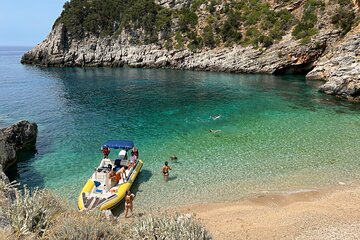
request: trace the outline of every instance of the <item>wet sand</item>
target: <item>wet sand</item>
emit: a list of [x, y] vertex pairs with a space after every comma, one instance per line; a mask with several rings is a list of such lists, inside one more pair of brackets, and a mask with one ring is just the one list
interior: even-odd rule
[[343, 185], [334, 189], [328, 190], [310, 190], [287, 193], [268, 194], [260, 195], [256, 197], [237, 202], [230, 202], [194, 205], [181, 208], [176, 210], [182, 213], [191, 213], [210, 231], [215, 239], [229, 240], [234, 239], [345, 239], [360, 239], [360, 187], [350, 187]]

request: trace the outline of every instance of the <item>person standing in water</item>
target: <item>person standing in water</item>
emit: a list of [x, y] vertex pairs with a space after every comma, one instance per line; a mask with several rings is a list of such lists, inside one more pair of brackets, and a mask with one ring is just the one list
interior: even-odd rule
[[133, 202], [135, 195], [130, 192], [130, 190], [128, 190], [126, 191], [125, 202], [125, 218], [129, 217], [128, 216], [128, 212], [130, 208], [131, 214], [133, 214]]
[[164, 177], [165, 182], [167, 182], [169, 178], [169, 170], [171, 170], [171, 168], [172, 167], [168, 166], [168, 163], [167, 160], [162, 168], [162, 172]]

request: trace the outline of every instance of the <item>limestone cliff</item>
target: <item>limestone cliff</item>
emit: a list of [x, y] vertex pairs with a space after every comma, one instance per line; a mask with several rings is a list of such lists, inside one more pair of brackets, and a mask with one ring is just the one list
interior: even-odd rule
[[[49, 66], [67, 67], [74, 66], [103, 66], [120, 67], [126, 65], [132, 67], [166, 68], [245, 73], [268, 73], [273, 74], [297, 72], [305, 73], [312, 71], [307, 75], [307, 79], [320, 79], [327, 82], [319, 89], [325, 93], [339, 95], [354, 100], [358, 100], [359, 90], [359, 30], [353, 26], [357, 24], [355, 16], [358, 11], [357, 2], [332, 0], [324, 1], [303, 0], [293, 1], [257, 1], [250, 1], [157, 0], [149, 8], [158, 11], [153, 22], [156, 26], [149, 27], [148, 21], [152, 17], [138, 20], [133, 16], [126, 22], [114, 21], [115, 29], [109, 29], [104, 25], [96, 26], [89, 16], [97, 16], [91, 11], [85, 14], [82, 28], [69, 24], [69, 19], [74, 20], [71, 15], [66, 15], [70, 10], [65, 10], [46, 39], [22, 57], [22, 63]], [[347, 17], [343, 9], [350, 10]], [[146, 1], [148, 5], [150, 0], [138, 0], [134, 2]]]

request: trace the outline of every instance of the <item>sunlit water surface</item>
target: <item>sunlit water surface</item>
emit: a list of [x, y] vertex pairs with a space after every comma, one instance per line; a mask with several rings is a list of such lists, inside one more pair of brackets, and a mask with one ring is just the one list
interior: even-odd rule
[[[359, 105], [347, 103], [317, 92], [318, 82], [307, 82], [303, 76], [295, 75], [276, 76], [266, 75], [249, 75], [153, 69], [107, 68], [42, 68], [20, 64], [19, 60], [26, 48], [9, 48], [1, 47], [0, 55], [0, 126], [5, 127], [23, 118], [38, 123], [39, 129], [36, 155], [22, 154], [17, 165], [11, 169], [16, 175], [17, 180], [32, 187], [38, 186], [52, 189], [68, 200], [75, 209], [78, 193], [102, 157], [100, 147], [107, 139], [133, 139], [145, 164], [132, 190], [137, 194], [136, 202], [137, 208], [146, 209], [197, 203], [236, 200], [268, 191], [290, 191], [331, 186], [341, 182], [352, 183], [360, 180], [360, 124]], [[161, 166], [173, 153], [179, 157], [177, 162], [168, 161], [172, 168], [169, 182], [164, 183], [161, 172]], [[222, 130], [212, 134], [209, 129]], [[222, 115], [214, 121], [212, 115]], [[118, 153], [113, 151], [111, 157]]]

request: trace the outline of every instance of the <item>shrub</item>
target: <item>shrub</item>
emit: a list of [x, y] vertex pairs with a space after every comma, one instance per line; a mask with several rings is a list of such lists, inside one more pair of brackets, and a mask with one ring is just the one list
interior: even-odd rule
[[44, 237], [45, 239], [54, 240], [61, 240], [65, 239], [70, 240], [86, 239], [87, 240], [101, 240], [99, 239], [115, 240], [130, 239], [122, 232], [122, 228], [119, 223], [111, 221], [105, 217], [99, 214], [89, 213], [65, 213], [59, 216], [51, 222], [51, 227]]
[[20, 237], [25, 236], [31, 234], [40, 235], [45, 231], [50, 220], [58, 213], [64, 209], [61, 204], [53, 194], [46, 190], [35, 189], [31, 191], [25, 187], [22, 193], [19, 189], [15, 189], [15, 200], [10, 205], [6, 212], [7, 216], [11, 223], [12, 228], [15, 234], [15, 236]]
[[180, 31], [184, 32], [188, 32], [191, 28], [194, 28], [197, 23], [198, 19], [198, 18], [195, 12], [191, 11], [190, 9], [184, 8], [180, 11], [179, 16], [179, 25]]
[[215, 47], [215, 41], [213, 31], [211, 27], [211, 26], [208, 25], [204, 28], [203, 33], [203, 39], [204, 45], [211, 48]]
[[139, 220], [131, 225], [133, 226], [132, 231], [134, 239], [176, 239], [182, 240], [189, 239], [204, 239], [202, 240], [212, 239], [210, 233], [204, 228], [193, 220], [192, 217], [183, 215], [177, 215], [169, 218], [169, 216], [155, 217], [150, 216]]
[[353, 10], [342, 7], [338, 8], [335, 14], [331, 19], [333, 24], [340, 28], [341, 28], [341, 35], [345, 35], [346, 33], [350, 31], [353, 24], [355, 18], [355, 14]]
[[301, 20], [295, 27], [292, 33], [292, 35], [296, 37], [298, 39], [305, 38], [309, 38], [313, 35], [317, 33], [317, 31], [314, 27], [317, 22], [316, 7], [319, 6], [323, 6], [323, 1], [309, 0], [304, 6], [304, 10], [303, 15]]
[[177, 43], [175, 46], [176, 49], [180, 49], [184, 48], [184, 39], [182, 35], [178, 32], [177, 32], [175, 36], [175, 39]]
[[186, 46], [190, 49], [188, 50], [194, 51], [198, 49], [202, 48], [203, 44], [203, 39], [200, 37], [194, 32], [190, 32], [188, 35], [188, 37], [190, 41], [190, 43]]
[[171, 19], [172, 13], [170, 10], [166, 9], [162, 9], [157, 13], [156, 22], [156, 29], [157, 31], [161, 31], [164, 35], [163, 37], [168, 40], [171, 36]]

